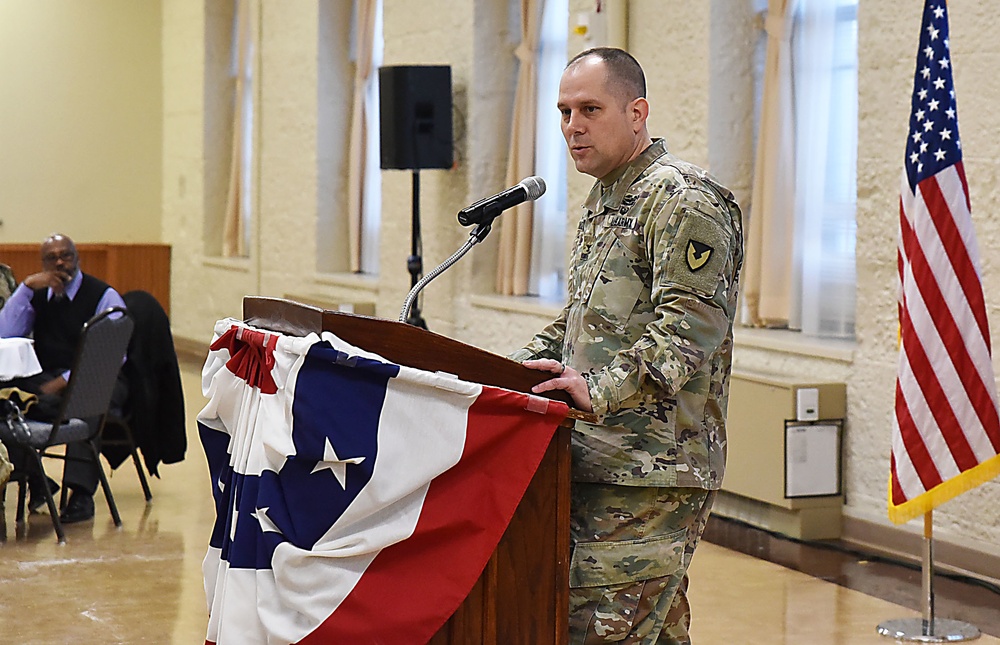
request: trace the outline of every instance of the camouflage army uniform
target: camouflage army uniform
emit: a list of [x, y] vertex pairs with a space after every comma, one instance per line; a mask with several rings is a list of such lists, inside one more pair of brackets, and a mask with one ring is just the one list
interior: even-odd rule
[[741, 212], [730, 192], [713, 181], [704, 171], [669, 154], [662, 139], [657, 141], [615, 174], [607, 188], [597, 181], [585, 204], [572, 256], [568, 304], [559, 317], [511, 357], [518, 361], [551, 357], [577, 369], [585, 378], [599, 424], [577, 423], [573, 436], [573, 557], [571, 576], [571, 642], [686, 643], [686, 570], [723, 477], [726, 448], [725, 420], [733, 345], [732, 326], [736, 310], [737, 280], [743, 256]]
[[16, 288], [17, 284], [12, 270], [6, 264], [0, 264], [0, 309], [6, 302]]

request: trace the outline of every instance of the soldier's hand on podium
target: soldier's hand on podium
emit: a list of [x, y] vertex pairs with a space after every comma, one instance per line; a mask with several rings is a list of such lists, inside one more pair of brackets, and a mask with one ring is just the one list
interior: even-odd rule
[[523, 365], [529, 368], [554, 374], [553, 378], [538, 384], [532, 388], [532, 392], [537, 394], [553, 390], [564, 390], [570, 395], [578, 409], [587, 412], [593, 412], [588, 383], [578, 371], [554, 359], [535, 359], [523, 361]]

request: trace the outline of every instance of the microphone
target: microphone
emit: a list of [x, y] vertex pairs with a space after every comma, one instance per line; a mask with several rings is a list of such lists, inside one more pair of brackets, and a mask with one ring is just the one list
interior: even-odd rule
[[541, 177], [531, 176], [523, 179], [520, 183], [497, 194], [477, 202], [462, 210], [458, 214], [458, 220], [461, 225], [466, 226], [489, 223], [504, 211], [526, 201], [533, 201], [539, 198], [546, 190], [545, 182]]

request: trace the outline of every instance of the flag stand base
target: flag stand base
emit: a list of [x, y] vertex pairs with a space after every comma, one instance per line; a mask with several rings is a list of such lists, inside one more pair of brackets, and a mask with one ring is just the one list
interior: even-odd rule
[[881, 623], [877, 626], [877, 632], [881, 635], [896, 639], [898, 641], [936, 643], [958, 642], [978, 639], [981, 634], [980, 630], [971, 624], [960, 621], [947, 619], [935, 619], [929, 624], [923, 618], [890, 619]]

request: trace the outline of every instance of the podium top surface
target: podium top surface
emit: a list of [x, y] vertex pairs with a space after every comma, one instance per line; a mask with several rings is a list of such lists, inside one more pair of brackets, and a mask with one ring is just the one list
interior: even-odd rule
[[[323, 309], [283, 299], [247, 295], [243, 302], [244, 321], [254, 326], [290, 335], [300, 336], [328, 331], [345, 341], [397, 363], [432, 372], [445, 372], [467, 381], [528, 393], [533, 386], [550, 378], [549, 374], [528, 368], [512, 360], [448, 337], [400, 322]], [[537, 395], [563, 402], [571, 407], [569, 417], [595, 423], [595, 415], [574, 409], [569, 393], [559, 390]]]

